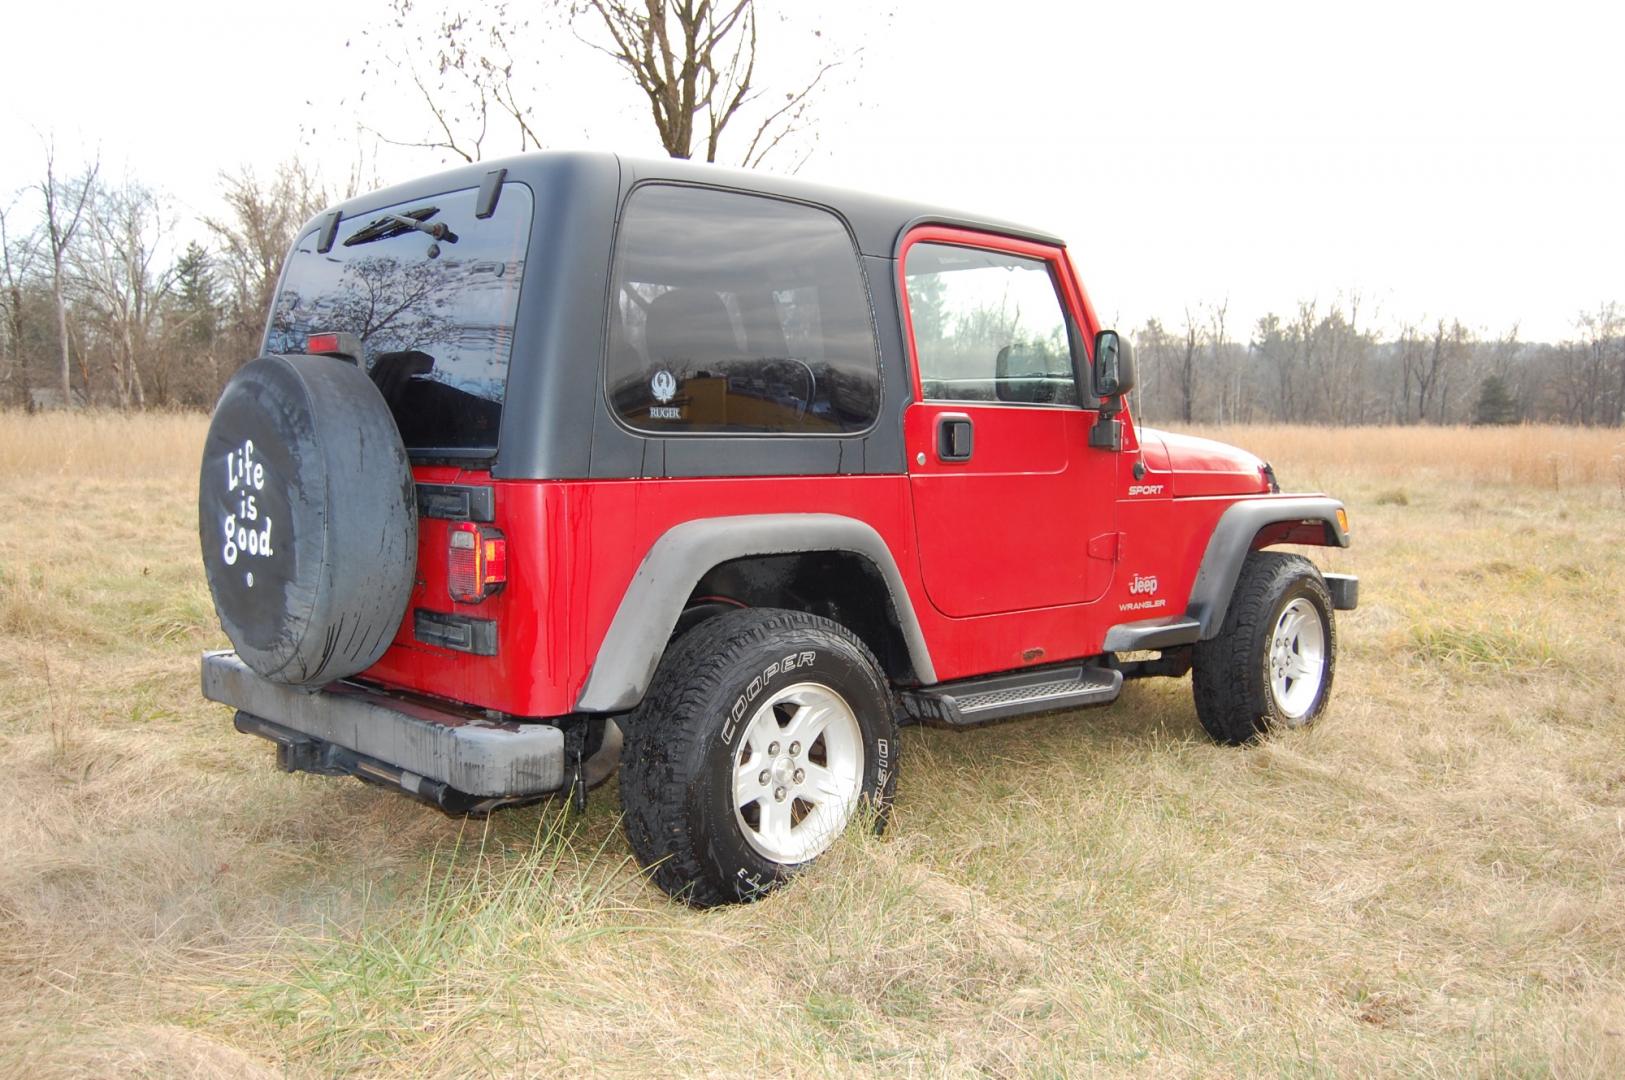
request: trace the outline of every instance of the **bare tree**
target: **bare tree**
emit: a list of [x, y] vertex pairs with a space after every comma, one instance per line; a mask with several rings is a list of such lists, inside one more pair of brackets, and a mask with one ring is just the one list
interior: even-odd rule
[[1575, 322], [1581, 332], [1585, 356], [1584, 364], [1585, 404], [1581, 412], [1581, 422], [1588, 425], [1618, 426], [1625, 421], [1625, 316], [1613, 302], [1598, 305], [1596, 311], [1582, 311]]
[[[663, 149], [670, 157], [721, 160], [724, 134], [746, 123], [747, 129], [731, 159], [753, 168], [807, 130], [813, 104], [828, 76], [860, 51], [822, 54], [795, 75], [782, 75], [784, 63], [770, 64], [764, 53], [758, 0], [548, 0], [537, 23], [516, 14], [505, 0], [471, 14], [453, 6], [440, 9], [425, 26], [415, 0], [391, 0], [390, 46], [362, 63], [364, 72], [384, 75], [422, 100], [427, 116], [426, 132], [412, 139], [374, 132], [387, 143], [440, 151], [471, 162], [483, 159], [496, 130], [507, 128], [520, 151], [543, 146], [533, 103], [540, 98], [538, 45], [548, 29], [568, 27], [579, 43], [613, 60], [647, 106]], [[811, 34], [821, 49], [827, 44], [820, 30]]]
[[1413, 389], [1421, 383], [1427, 350], [1426, 338], [1415, 324], [1407, 322], [1401, 326], [1395, 346], [1397, 363], [1399, 370], [1399, 400], [1394, 409], [1395, 419], [1402, 424], [1410, 423], [1413, 418]]
[[1451, 377], [1455, 368], [1466, 360], [1472, 344], [1472, 334], [1457, 320], [1447, 326], [1445, 319], [1439, 318], [1430, 338], [1418, 338], [1409, 330], [1410, 337], [1401, 339], [1407, 379], [1414, 380], [1416, 391], [1416, 420], [1428, 422], [1430, 410], [1435, 423], [1444, 423]]
[[[589, 43], [615, 60], [646, 98], [664, 150], [674, 158], [692, 158], [699, 140], [708, 163], [717, 161], [721, 137], [740, 110], [764, 92], [757, 82], [759, 55], [758, 15], [755, 0], [728, 0], [720, 5], [711, 0], [580, 0], [572, 5], [572, 15], [595, 17], [608, 39], [608, 44]], [[813, 93], [838, 62], [825, 60], [800, 88], [788, 92], [756, 127], [740, 158], [740, 164], [753, 168], [802, 125]]]
[[1259, 318], [1254, 330], [1250, 350], [1260, 358], [1273, 378], [1272, 395], [1274, 404], [1270, 412], [1279, 423], [1297, 418], [1295, 383], [1299, 344], [1291, 327], [1284, 328], [1279, 317], [1272, 312]]
[[1217, 418], [1220, 423], [1237, 422], [1241, 395], [1239, 383], [1240, 369], [1232, 363], [1231, 346], [1227, 331], [1227, 323], [1229, 300], [1227, 296], [1222, 302], [1206, 304], [1207, 312], [1205, 334], [1211, 354], [1211, 371], [1219, 380], [1220, 391], [1217, 406]]
[[471, 163], [481, 159], [493, 120], [506, 119], [514, 128], [520, 152], [543, 146], [528, 100], [534, 89], [522, 86], [511, 42], [530, 33], [531, 20], [514, 16], [506, 0], [473, 8], [443, 8], [435, 14], [427, 28], [419, 25], [416, 0], [390, 0], [391, 22], [386, 31], [393, 39], [392, 46], [368, 53], [361, 66], [363, 75], [384, 74], [384, 68], [409, 85], [428, 113], [430, 130], [416, 138], [401, 138], [363, 127], [390, 145], [444, 151]]
[[1170, 394], [1167, 385], [1175, 341], [1157, 318], [1149, 318], [1133, 337], [1140, 384], [1134, 393], [1133, 402], [1139, 416], [1143, 419], [1159, 418], [1168, 411], [1167, 400]]
[[99, 170], [99, 160], [93, 162], [74, 181], [66, 182], [57, 177], [54, 142], [47, 140], [45, 144], [44, 178], [37, 188], [43, 198], [45, 238], [51, 262], [51, 279], [60, 349], [60, 389], [64, 408], [72, 404], [71, 356], [66, 289], [66, 265], [69, 251], [81, 225], [84, 213], [93, 195]]
[[114, 385], [120, 408], [141, 407], [148, 401], [141, 368], [148, 363], [158, 363], [158, 404], [168, 403], [168, 374], [161, 351], [152, 348], [162, 305], [172, 285], [172, 273], [155, 269], [156, 255], [171, 227], [161, 198], [138, 183], [128, 182], [117, 188], [104, 187], [96, 193], [84, 240], [75, 250], [73, 260], [77, 281], [88, 307], [102, 325], [112, 347]]
[[1198, 355], [1201, 336], [1200, 323], [1187, 305], [1185, 309], [1183, 352], [1178, 373], [1180, 392], [1180, 419], [1187, 424], [1192, 422], [1194, 405], [1196, 381], [1196, 360]]
[[4, 312], [3, 340], [0, 344], [0, 374], [11, 383], [16, 403], [26, 411], [33, 412], [34, 406], [28, 374], [28, 351], [24, 342], [24, 306], [23, 285], [29, 276], [37, 250], [37, 232], [13, 239], [9, 229], [8, 210], [0, 210], [0, 306]]
[[205, 221], [219, 243], [218, 263], [225, 276], [230, 337], [228, 345], [239, 353], [239, 360], [246, 360], [254, 347], [272, 303], [280, 269], [301, 225], [321, 209], [327, 200], [326, 195], [302, 163], [294, 161], [281, 167], [270, 181], [262, 181], [250, 168], [220, 176], [227, 215]]

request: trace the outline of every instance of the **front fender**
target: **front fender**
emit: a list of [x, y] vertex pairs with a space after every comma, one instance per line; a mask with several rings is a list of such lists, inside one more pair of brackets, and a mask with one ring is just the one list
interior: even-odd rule
[[1344, 505], [1338, 500], [1324, 496], [1286, 496], [1245, 499], [1232, 505], [1222, 514], [1211, 535], [1188, 601], [1187, 614], [1200, 624], [1199, 641], [1216, 636], [1223, 623], [1243, 562], [1252, 548], [1252, 542], [1262, 528], [1279, 523], [1317, 523], [1325, 527], [1326, 546], [1348, 547], [1351, 540], [1338, 515]]

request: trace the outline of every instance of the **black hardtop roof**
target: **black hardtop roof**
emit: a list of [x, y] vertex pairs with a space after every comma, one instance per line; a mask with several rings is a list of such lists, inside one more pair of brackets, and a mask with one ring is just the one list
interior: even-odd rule
[[619, 175], [622, 189], [647, 180], [700, 184], [782, 197], [824, 206], [836, 211], [851, 224], [863, 254], [891, 257], [902, 231], [913, 225], [927, 222], [953, 225], [1060, 245], [1062, 240], [1044, 232], [995, 218], [942, 209], [925, 204], [807, 182], [798, 179], [671, 158], [647, 159], [590, 151], [542, 151], [468, 164], [360, 195], [326, 209], [307, 225], [307, 230], [337, 208], [347, 220], [388, 206], [442, 192], [477, 186], [492, 169], [507, 169], [507, 181], [528, 182], [542, 199], [552, 184]]

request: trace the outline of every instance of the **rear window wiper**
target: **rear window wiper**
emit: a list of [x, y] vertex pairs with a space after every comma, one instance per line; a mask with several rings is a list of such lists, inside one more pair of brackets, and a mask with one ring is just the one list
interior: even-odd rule
[[437, 241], [456, 243], [459, 237], [442, 222], [431, 222], [427, 220], [439, 212], [439, 207], [428, 206], [407, 211], [403, 214], [388, 213], [378, 217], [349, 236], [343, 242], [345, 246], [353, 246], [403, 235], [412, 231], [423, 232]]

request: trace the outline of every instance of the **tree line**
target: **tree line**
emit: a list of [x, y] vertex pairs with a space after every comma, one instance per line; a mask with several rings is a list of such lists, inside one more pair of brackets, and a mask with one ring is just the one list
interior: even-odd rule
[[1136, 407], [1143, 418], [1162, 423], [1301, 423], [1329, 425], [1554, 423], [1619, 428], [1625, 421], [1625, 311], [1613, 301], [1576, 314], [1573, 336], [1554, 343], [1522, 342], [1515, 325], [1497, 336], [1485, 336], [1452, 317], [1406, 322], [1382, 331], [1366, 317], [1359, 295], [1331, 300], [1301, 300], [1284, 314], [1270, 312], [1239, 333], [1231, 326], [1228, 301], [1187, 307], [1177, 319], [1149, 318], [1133, 332], [1139, 376]]
[[[110, 180], [94, 161], [67, 172], [47, 144], [34, 183], [0, 208], [0, 403], [25, 410], [91, 405], [120, 408], [209, 408], [236, 367], [256, 355], [282, 263], [300, 225], [327, 205], [365, 186], [359, 172], [330, 188], [296, 159], [263, 177], [246, 168], [220, 177], [220, 214], [183, 222], [164, 193], [135, 179]], [[1175, 319], [1149, 318], [1132, 333], [1140, 373], [1135, 405], [1143, 418], [1162, 423], [1446, 424], [1540, 422], [1617, 427], [1625, 420], [1625, 310], [1611, 302], [1577, 313], [1572, 337], [1552, 344], [1521, 341], [1516, 327], [1490, 338], [1449, 317], [1378, 330], [1356, 294], [1325, 303], [1305, 299], [1283, 314], [1269, 313], [1238, 333], [1225, 302], [1189, 306]], [[176, 242], [183, 225], [193, 238]]]
[[[122, 408], [211, 408], [227, 378], [256, 353], [282, 263], [302, 223], [333, 199], [353, 193], [357, 181], [337, 191], [326, 190], [297, 160], [262, 178], [247, 168], [220, 178], [221, 214], [185, 223], [166, 194], [133, 178], [110, 180], [96, 161], [65, 172], [48, 144], [36, 180], [0, 208], [0, 402], [26, 411], [87, 405]], [[183, 245], [177, 242], [181, 225], [190, 225], [194, 237]]]

